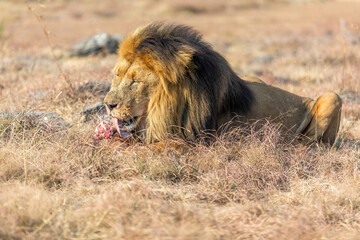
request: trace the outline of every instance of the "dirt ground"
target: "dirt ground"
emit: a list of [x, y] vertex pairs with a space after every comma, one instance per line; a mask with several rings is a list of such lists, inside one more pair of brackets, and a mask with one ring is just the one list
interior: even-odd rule
[[[55, 112], [71, 125], [70, 129], [62, 134], [45, 134], [33, 129], [20, 129], [16, 122], [5, 128], [0, 126], [0, 239], [360, 239], [360, 64], [360, 1], [340, 0], [247, 0], [241, 1], [223, 0], [142, 0], [132, 1], [58, 0], [50, 1], [0, 0], [0, 110], [10, 112], [38, 110]], [[103, 55], [84, 57], [70, 57], [71, 48], [77, 41], [101, 32], [125, 35], [140, 26], [155, 21], [189, 25], [203, 34], [205, 40], [224, 56], [239, 75], [249, 75], [259, 77], [268, 83], [300, 95], [314, 98], [327, 91], [336, 91], [343, 100], [342, 120], [336, 149], [315, 148], [299, 145], [293, 146], [279, 140], [274, 129], [264, 129], [265, 138], [256, 134], [236, 143], [228, 139], [220, 139], [211, 147], [199, 146], [185, 154], [174, 154], [171, 148], [159, 154], [141, 147], [126, 151], [110, 152], [106, 141], [95, 144], [92, 137], [97, 121], [85, 122], [80, 113], [84, 107], [101, 100], [103, 96], [75, 95], [69, 89], [90, 81], [111, 81], [113, 67], [118, 59], [116, 55]], [[59, 72], [55, 58], [63, 72]]]

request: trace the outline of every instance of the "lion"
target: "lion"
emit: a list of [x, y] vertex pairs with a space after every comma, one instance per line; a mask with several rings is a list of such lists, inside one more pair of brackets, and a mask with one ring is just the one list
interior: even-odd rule
[[127, 138], [135, 135], [141, 137], [147, 144], [161, 142], [174, 136], [187, 141], [194, 141], [200, 138], [204, 133], [219, 134], [221, 127], [231, 122], [231, 127], [244, 126], [243, 123], [249, 123], [265, 119], [278, 124], [293, 136], [304, 139], [308, 142], [318, 142], [330, 145], [334, 144], [339, 128], [342, 102], [340, 97], [334, 92], [328, 92], [322, 95], [315, 100], [297, 95], [267, 84], [259, 79], [251, 77], [240, 77], [233, 71], [228, 62], [207, 43], [203, 40], [201, 35], [189, 26], [158, 23], [152, 23], [136, 30], [131, 34], [120, 44], [118, 52], [120, 59], [115, 67], [111, 87], [104, 100], [106, 107], [121, 138]]

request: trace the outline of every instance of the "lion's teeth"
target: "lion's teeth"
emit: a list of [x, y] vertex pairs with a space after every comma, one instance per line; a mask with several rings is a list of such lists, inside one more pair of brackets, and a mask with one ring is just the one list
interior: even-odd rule
[[131, 137], [131, 133], [127, 130], [122, 128], [124, 127], [123, 125], [123, 121], [118, 120], [117, 118], [113, 118], [113, 123], [117, 130], [121, 138], [127, 138]]
[[118, 119], [114, 118], [113, 119], [113, 123], [120, 135], [120, 128]]

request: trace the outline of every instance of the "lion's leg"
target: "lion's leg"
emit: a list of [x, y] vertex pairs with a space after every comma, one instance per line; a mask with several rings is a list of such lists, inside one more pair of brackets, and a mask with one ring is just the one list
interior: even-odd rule
[[307, 121], [306, 125], [302, 124], [304, 127], [300, 134], [306, 137], [310, 141], [319, 141], [326, 144], [332, 145], [335, 141], [339, 128], [342, 102], [340, 97], [336, 94], [332, 92], [327, 92], [319, 97], [315, 102], [309, 112], [307, 117], [305, 121]]

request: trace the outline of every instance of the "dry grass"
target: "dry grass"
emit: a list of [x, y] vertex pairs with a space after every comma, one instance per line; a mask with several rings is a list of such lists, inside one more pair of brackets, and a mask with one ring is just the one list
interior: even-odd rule
[[350, 144], [337, 150], [309, 147], [285, 143], [274, 128], [266, 127], [255, 134], [241, 137], [234, 141], [235, 135], [225, 137], [208, 147], [200, 145], [180, 154], [170, 147], [161, 153], [154, 153], [146, 147], [140, 146], [130, 151], [109, 152], [107, 141], [95, 145], [91, 138], [91, 129], [72, 128], [69, 132], [53, 136], [29, 135], [25, 129], [3, 142], [0, 159], [1, 203], [1, 226], [0, 231], [2, 238], [19, 238], [34, 239], [54, 237], [58, 238], [113, 239], [125, 238], [130, 239], [170, 239], [174, 238], [189, 239], [255, 238], [266, 239], [309, 239], [325, 237], [331, 239], [337, 239], [344, 234], [355, 237], [359, 232], [360, 191], [359, 178], [360, 153]]
[[[53, 50], [65, 75], [75, 88], [84, 82], [109, 79], [117, 56], [78, 58], [68, 58], [68, 47], [77, 40], [97, 32], [125, 33], [139, 25], [155, 20], [166, 20], [189, 24], [200, 30], [204, 35], [230, 62], [240, 74], [260, 76], [267, 82], [299, 94], [314, 98], [325, 91], [333, 90], [343, 97], [344, 103], [341, 129], [337, 148], [328, 149], [321, 146], [305, 146], [290, 142], [278, 132], [276, 126], [269, 125], [246, 136], [239, 131], [221, 137], [210, 146], [198, 145], [186, 151], [180, 151], [169, 146], [159, 154], [144, 146], [134, 146], [131, 151], [120, 150], [112, 151], [107, 141], [95, 142], [91, 139], [96, 122], [85, 123], [78, 113], [87, 105], [100, 100], [99, 96], [78, 96], [69, 91], [51, 56], [42, 27], [24, 5], [24, 1], [4, 1], [0, 2], [0, 52], [0, 109], [12, 111], [44, 110], [57, 112], [72, 125], [69, 130], [55, 134], [45, 133], [39, 128], [23, 125], [21, 120], [0, 122], [0, 239], [359, 239], [360, 229], [360, 87], [359, 79], [360, 39], [360, 17], [355, 10], [359, 3], [309, 1], [290, 5], [288, 1], [244, 1], [240, 3], [211, 1], [212, 5], [190, 1], [109, 1], [100, 6], [95, 1], [72, 1], [59, 0], [45, 3], [42, 7], [32, 2], [42, 15], [53, 44]], [[47, 96], [40, 100], [29, 97], [35, 91], [47, 91]], [[346, 20], [346, 32], [339, 27], [339, 17]]]

